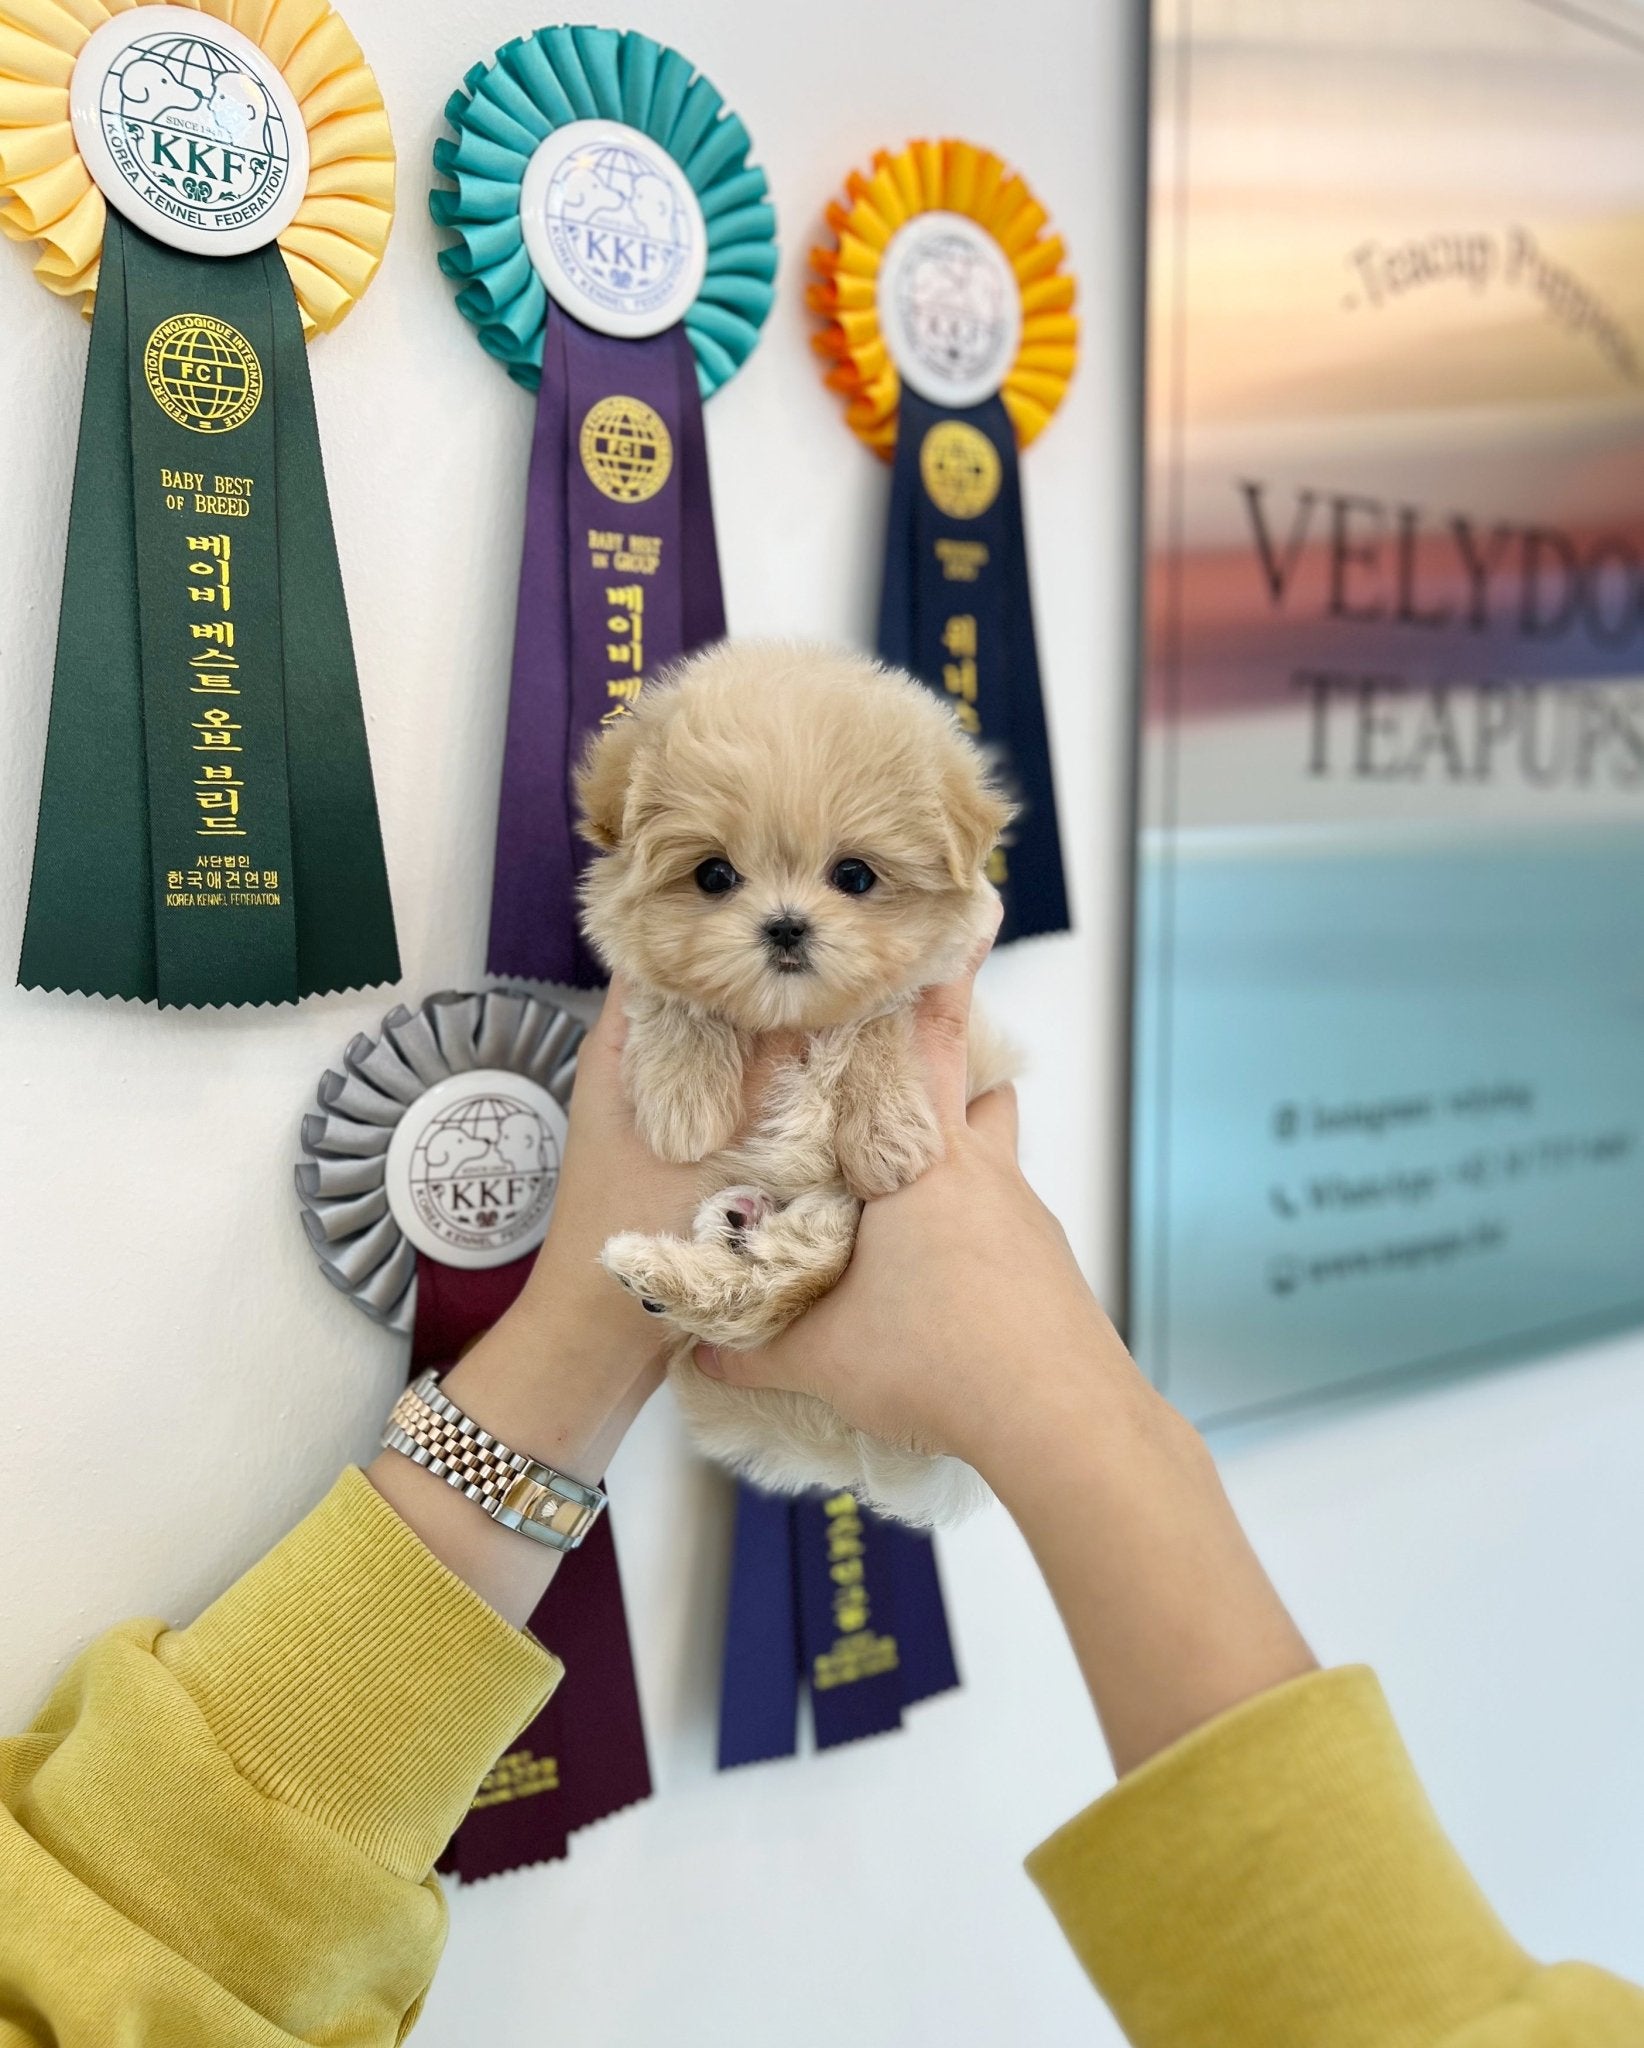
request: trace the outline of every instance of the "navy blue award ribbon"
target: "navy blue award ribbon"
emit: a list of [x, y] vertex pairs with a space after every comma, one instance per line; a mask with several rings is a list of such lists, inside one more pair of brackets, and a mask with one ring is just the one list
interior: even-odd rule
[[880, 1517], [847, 1492], [778, 1497], [739, 1481], [721, 1694], [718, 1761], [721, 1769], [796, 1754], [800, 1695], [808, 1689], [817, 1748], [827, 1748], [900, 1728], [904, 1709], [960, 1684], [930, 1534]]
[[917, 676], [953, 707], [964, 728], [997, 753], [1004, 782], [1021, 811], [989, 867], [1006, 909], [997, 943], [1069, 929], [1069, 914], [1031, 601], [1015, 432], [1004, 402], [996, 395], [971, 408], [947, 408], [933, 404], [902, 383], [876, 649], [885, 660]]

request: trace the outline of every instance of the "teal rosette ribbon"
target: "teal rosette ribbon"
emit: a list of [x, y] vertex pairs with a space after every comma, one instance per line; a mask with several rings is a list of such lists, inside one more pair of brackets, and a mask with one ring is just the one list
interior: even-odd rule
[[555, 129], [574, 121], [600, 118], [625, 123], [654, 140], [680, 167], [696, 193], [707, 227], [707, 265], [702, 285], [682, 321], [694, 353], [701, 396], [707, 399], [733, 376], [752, 350], [773, 302], [777, 255], [775, 220], [764, 173], [746, 163], [751, 137], [716, 89], [682, 54], [635, 31], [557, 25], [509, 42], [490, 63], [474, 66], [445, 107], [454, 136], [435, 143], [434, 167], [449, 183], [430, 192], [432, 218], [459, 238], [438, 257], [443, 272], [458, 283], [457, 305], [474, 326], [482, 346], [522, 385], [534, 391], [540, 381], [549, 299], [525, 244], [521, 226], [521, 185], [532, 154]]

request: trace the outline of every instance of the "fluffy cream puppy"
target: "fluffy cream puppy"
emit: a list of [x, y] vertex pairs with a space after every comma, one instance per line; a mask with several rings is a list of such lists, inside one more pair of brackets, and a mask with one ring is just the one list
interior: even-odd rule
[[[681, 1335], [671, 1373], [696, 1440], [712, 1456], [774, 1489], [844, 1488], [912, 1522], [950, 1519], [980, 1497], [981, 1483], [965, 1466], [857, 1432], [814, 1396], [733, 1388], [702, 1375], [691, 1358], [696, 1341], [748, 1350], [768, 1341], [837, 1282], [849, 1260], [863, 1200], [911, 1183], [939, 1154], [942, 1142], [915, 1062], [911, 1008], [920, 990], [956, 974], [991, 928], [995, 903], [985, 864], [1010, 816], [980, 754], [939, 699], [915, 681], [851, 654], [798, 644], [724, 644], [677, 667], [594, 742], [577, 777], [585, 834], [601, 852], [584, 881], [584, 927], [608, 964], [630, 983], [624, 1074], [642, 1137], [663, 1159], [705, 1162], [705, 1193], [689, 1238], [621, 1234], [603, 1248], [604, 1266]], [[750, 1127], [734, 1145], [743, 1114], [743, 1067], [754, 1041], [775, 1033], [783, 1049]], [[1001, 1040], [972, 1016], [971, 1095], [1009, 1079], [1013, 1062]]]

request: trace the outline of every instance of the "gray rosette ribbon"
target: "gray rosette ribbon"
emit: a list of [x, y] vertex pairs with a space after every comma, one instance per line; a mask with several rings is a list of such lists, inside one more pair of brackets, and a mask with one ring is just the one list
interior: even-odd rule
[[327, 1071], [319, 1083], [317, 1111], [303, 1117], [296, 1183], [305, 1228], [327, 1278], [369, 1316], [400, 1333], [412, 1333], [417, 1313], [419, 1253], [390, 1205], [385, 1168], [390, 1145], [408, 1110], [434, 1088], [463, 1073], [497, 1070], [520, 1075], [545, 1089], [566, 1110], [584, 1027], [572, 1014], [527, 994], [496, 990], [482, 994], [445, 991], [430, 996], [415, 1013], [398, 1005], [385, 1016], [378, 1039], [358, 1033], [343, 1052], [343, 1072]]

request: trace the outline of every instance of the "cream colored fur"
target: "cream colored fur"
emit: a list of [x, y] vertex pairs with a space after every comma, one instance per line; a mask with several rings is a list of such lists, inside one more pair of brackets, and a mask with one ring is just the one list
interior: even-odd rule
[[[603, 851], [585, 880], [585, 925], [595, 945], [631, 985], [624, 1073], [642, 1136], [661, 1158], [704, 1162], [706, 1191], [688, 1239], [625, 1233], [606, 1244], [602, 1263], [680, 1334], [671, 1377], [702, 1449], [771, 1488], [846, 1487], [890, 1514], [916, 1522], [954, 1519], [985, 1497], [981, 1480], [959, 1462], [865, 1436], [813, 1396], [736, 1388], [702, 1375], [691, 1358], [698, 1341], [746, 1351], [769, 1341], [837, 1282], [850, 1260], [863, 1199], [909, 1184], [939, 1155], [941, 1140], [915, 1060], [911, 1010], [920, 990], [957, 973], [990, 927], [994, 905], [985, 862], [1011, 814], [948, 710], [922, 685], [848, 653], [791, 644], [745, 643], [711, 649], [643, 693], [636, 711], [599, 737], [578, 774], [585, 834]], [[972, 1098], [1011, 1077], [1015, 1063], [1005, 1043], [973, 1012], [970, 1053]], [[744, 1059], [773, 1034], [782, 1048], [750, 1129], [732, 1145], [742, 1113]], [[832, 880], [842, 859], [865, 862], [876, 879], [866, 894], [846, 894]], [[705, 894], [696, 877], [708, 860], [728, 860], [738, 880], [722, 894]], [[768, 935], [782, 918], [804, 925], [806, 938], [788, 955]]]

